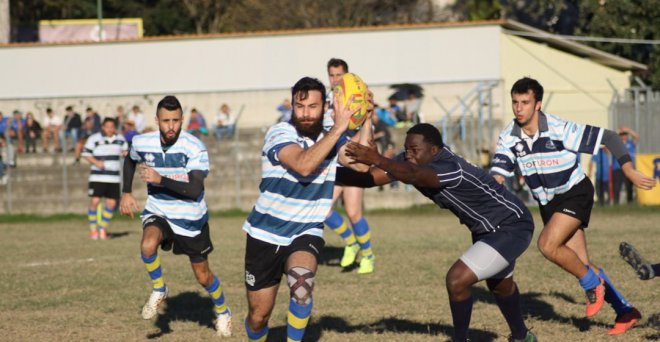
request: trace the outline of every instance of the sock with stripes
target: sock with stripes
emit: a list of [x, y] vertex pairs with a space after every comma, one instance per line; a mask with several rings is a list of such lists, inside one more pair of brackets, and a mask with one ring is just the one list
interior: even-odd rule
[[450, 306], [454, 328], [454, 332], [453, 341], [467, 341], [468, 334], [468, 330], [471, 317], [471, 313], [473, 305], [473, 297], [472, 296], [462, 301], [450, 301]]
[[153, 285], [153, 291], [161, 292], [165, 292], [166, 288], [162, 274], [161, 266], [160, 261], [158, 254], [153, 255], [148, 257], [142, 255], [142, 259], [144, 263], [148, 273]]
[[250, 328], [246, 318], [245, 323], [245, 328], [248, 338], [249, 342], [265, 342], [267, 339], [269, 330], [268, 325], [267, 325], [259, 331], [254, 331]]
[[369, 226], [365, 218], [363, 217], [352, 225], [358, 242], [360, 246], [361, 251], [360, 252], [362, 257], [373, 257], [373, 252], [372, 252], [370, 239], [371, 237]]
[[214, 308], [216, 315], [227, 313], [229, 309], [225, 302], [225, 299], [222, 287], [218, 278], [213, 274], [213, 281], [211, 285], [206, 288], [211, 297], [214, 304]]
[[97, 228], [97, 213], [96, 209], [88, 209], [88, 219], [89, 227], [90, 231], [95, 231]]
[[109, 208], [105, 206], [104, 207], [102, 213], [101, 221], [99, 222], [98, 223], [99, 229], [101, 229], [105, 230], [109, 224], [109, 223], [113, 216], [114, 210], [114, 208]]
[[326, 218], [325, 223], [327, 225], [336, 233], [343, 239], [346, 245], [352, 245], [356, 243], [356, 239], [355, 235], [341, 215], [337, 211], [332, 210], [329, 216]]
[[625, 298], [615, 287], [602, 268], [599, 268], [599, 272], [598, 276], [604, 281], [605, 290], [605, 301], [608, 302], [615, 311], [617, 315], [625, 313], [630, 311], [633, 307]]
[[308, 323], [311, 313], [313, 305], [313, 300], [306, 304], [300, 304], [294, 299], [292, 297], [289, 303], [289, 308], [287, 320], [287, 341], [301, 341]]

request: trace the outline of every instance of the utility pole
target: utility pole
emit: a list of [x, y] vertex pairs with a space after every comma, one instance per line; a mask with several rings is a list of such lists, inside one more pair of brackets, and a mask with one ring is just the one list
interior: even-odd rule
[[10, 19], [10, 13], [9, 0], [0, 0], [0, 44], [5, 44], [10, 42], [10, 34], [11, 30]]
[[[97, 0], [97, 7], [98, 27], [99, 27], [98, 34], [99, 42], [103, 42], [103, 15], [102, 4], [102, 0]], [[4, 1], [2, 0], [0, 0], [0, 1]]]

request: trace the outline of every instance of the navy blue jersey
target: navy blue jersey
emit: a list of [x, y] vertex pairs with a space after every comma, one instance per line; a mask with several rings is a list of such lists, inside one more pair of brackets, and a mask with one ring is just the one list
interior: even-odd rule
[[[421, 193], [430, 199], [440, 207], [448, 209], [458, 217], [461, 223], [466, 225], [474, 235], [479, 235], [509, 229], [529, 229], [530, 225], [517, 225], [512, 223], [523, 220], [531, 221], [531, 214], [521, 201], [497, 182], [483, 169], [468, 162], [445, 147], [436, 156], [427, 166], [433, 169], [437, 172], [439, 187], [435, 188], [416, 187]], [[402, 154], [396, 158], [402, 158]]]

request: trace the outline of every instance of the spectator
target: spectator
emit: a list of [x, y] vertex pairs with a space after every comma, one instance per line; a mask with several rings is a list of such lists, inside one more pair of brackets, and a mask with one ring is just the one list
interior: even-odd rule
[[[625, 184], [626, 190], [626, 199], [628, 204], [631, 204], [633, 200], [633, 184], [624, 174], [617, 159], [614, 159], [612, 167], [613, 169], [613, 194], [614, 204], [619, 204], [620, 194], [622, 185]], [[626, 127], [622, 127], [618, 133], [630, 156], [633, 164], [635, 166], [636, 146], [639, 139], [639, 136], [636, 131]]]
[[30, 148], [32, 148], [32, 153], [36, 153], [36, 141], [40, 138], [42, 130], [40, 123], [36, 120], [31, 112], [26, 113], [25, 123], [26, 121], [23, 131], [24, 136], [26, 153], [30, 153]]
[[89, 106], [86, 110], [86, 115], [81, 132], [80, 137], [75, 147], [75, 162], [78, 163], [80, 159], [81, 153], [86, 142], [88, 138], [92, 135], [101, 131], [101, 124], [100, 115], [96, 112]]
[[389, 111], [392, 117], [393, 117], [398, 121], [405, 121], [406, 119], [405, 113], [399, 105], [397, 99], [392, 96], [388, 98], [389, 104]]
[[202, 114], [194, 108], [191, 111], [190, 118], [186, 130], [191, 134], [198, 138], [202, 135], [208, 135], [208, 129], [204, 118]]
[[216, 117], [216, 124], [214, 130], [214, 134], [216, 139], [220, 139], [225, 136], [233, 136], [235, 129], [235, 119], [231, 113], [228, 105], [225, 103], [220, 107], [220, 111]]
[[277, 110], [280, 114], [277, 121], [280, 122], [289, 122], [291, 118], [292, 112], [292, 108], [290, 99], [286, 98], [285, 98], [282, 103], [277, 108]]
[[375, 107], [375, 114], [379, 117], [380, 121], [381, 121], [388, 126], [395, 126], [397, 122], [396, 116], [395, 116], [387, 109], [381, 107], [377, 107], [376, 109]]
[[24, 133], [25, 120], [22, 116], [22, 114], [19, 110], [15, 110], [11, 119], [8, 125], [8, 129], [6, 138], [8, 145], [12, 144], [15, 139], [17, 142], [17, 147], [16, 149], [19, 154], [23, 152], [24, 136], [23, 131]]
[[123, 129], [125, 122], [127, 119], [124, 108], [123, 106], [119, 105], [116, 109], [116, 116], [115, 120], [117, 125], [117, 130], [119, 133], [123, 133]]
[[605, 197], [607, 196], [608, 205], [611, 201], [609, 189], [610, 169], [612, 156], [606, 147], [602, 147], [592, 158], [589, 167], [589, 175], [592, 174], [593, 165], [596, 165], [595, 175], [594, 180], [597, 200], [599, 205], [602, 206], [605, 204]]
[[138, 133], [138, 134], [143, 133], [146, 127], [146, 123], [145, 120], [144, 115], [141, 111], [140, 107], [136, 105], [134, 105], [131, 112], [129, 113], [128, 118], [130, 120], [134, 122], [135, 124], [135, 128]]
[[66, 138], [70, 136], [72, 140], [72, 144], [69, 150], [71, 152], [73, 152], [75, 146], [77, 145], [82, 126], [82, 120], [80, 115], [74, 111], [72, 105], [65, 108], [66, 111], [63, 128], [60, 132], [60, 139], [61, 147], [60, 152], [66, 145]]
[[[373, 115], [372, 120], [374, 128], [373, 131], [373, 137], [374, 141], [377, 145], [379, 152], [384, 155], [388, 148], [391, 144], [391, 134], [389, 130], [388, 125], [381, 119], [380, 115]], [[377, 105], [375, 105], [375, 113], [378, 113], [381, 108]], [[385, 157], [391, 158], [394, 155], [390, 155]]]
[[135, 123], [131, 120], [128, 119], [124, 121], [124, 126], [122, 129], [123, 135], [128, 144], [129, 148], [132, 144], [132, 141], [134, 137], [138, 134], [135, 128]]
[[[12, 150], [8, 144], [7, 145], [6, 136], [9, 125], [9, 118], [4, 116], [2, 112], [0, 112], [0, 147], [4, 152], [5, 159], [8, 163], [13, 160], [13, 155]], [[5, 165], [2, 159], [4, 154], [0, 153], [0, 176], [3, 176], [2, 180], [5, 182], [6, 178], [4, 173]]]
[[421, 122], [420, 115], [421, 99], [417, 97], [416, 93], [411, 92], [408, 96], [408, 98], [405, 102], [405, 109], [406, 121], [413, 124], [417, 124]]
[[47, 107], [46, 112], [47, 115], [42, 128], [42, 142], [44, 153], [48, 153], [48, 140], [52, 135], [53, 142], [56, 150], [59, 149], [59, 132], [62, 126], [62, 120], [57, 116], [55, 116], [53, 110]]
[[[0, 131], [0, 185], [3, 185], [7, 184], [7, 177], [5, 173], [5, 165], [3, 159], [3, 153], [1, 153], [4, 149], [6, 145], [5, 139], [3, 131]], [[1, 122], [4, 118], [3, 119], [2, 114], [0, 111], [0, 124], [1, 126]]]

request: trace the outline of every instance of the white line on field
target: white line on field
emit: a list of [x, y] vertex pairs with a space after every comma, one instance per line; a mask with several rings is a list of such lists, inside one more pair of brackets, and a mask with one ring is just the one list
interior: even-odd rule
[[31, 267], [48, 266], [66, 264], [81, 263], [92, 262], [95, 260], [92, 258], [89, 258], [85, 259], [80, 259], [53, 261], [32, 262], [30, 263], [19, 265], [22, 267]]

